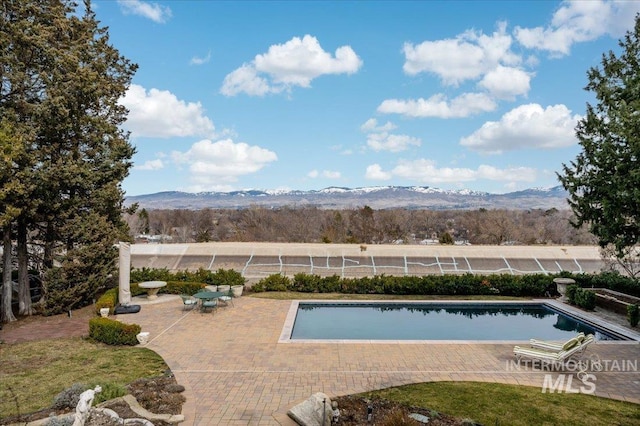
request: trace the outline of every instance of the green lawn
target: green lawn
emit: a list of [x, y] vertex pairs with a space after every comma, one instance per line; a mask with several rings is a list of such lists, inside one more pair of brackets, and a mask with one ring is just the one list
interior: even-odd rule
[[54, 396], [75, 383], [82, 383], [88, 388], [100, 383], [104, 391], [97, 396], [103, 398], [110, 393], [104, 390], [121, 388], [138, 378], [161, 376], [168, 368], [163, 359], [153, 351], [144, 348], [132, 347], [116, 347], [77, 338], [67, 339], [46, 340], [10, 345], [0, 343], [0, 419], [12, 415], [28, 413], [52, 406]]
[[542, 393], [540, 388], [523, 386], [474, 382], [433, 382], [390, 388], [364, 394], [368, 397], [378, 397], [392, 400], [405, 404], [423, 407], [463, 419], [468, 418], [485, 425], [507, 425], [511, 426], [574, 425], [604, 426], [619, 425], [640, 425], [640, 405], [583, 394], [549, 393]]

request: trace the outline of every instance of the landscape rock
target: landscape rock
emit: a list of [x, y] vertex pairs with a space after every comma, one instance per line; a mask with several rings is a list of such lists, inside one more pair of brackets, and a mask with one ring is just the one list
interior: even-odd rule
[[332, 402], [328, 396], [322, 392], [318, 392], [309, 397], [308, 399], [290, 409], [287, 413], [298, 424], [302, 426], [330, 426], [333, 414]]

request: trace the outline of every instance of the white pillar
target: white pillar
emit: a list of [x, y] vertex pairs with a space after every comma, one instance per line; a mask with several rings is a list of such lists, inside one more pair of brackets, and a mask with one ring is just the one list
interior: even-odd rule
[[126, 306], [130, 304], [131, 300], [130, 283], [130, 244], [126, 242], [119, 242], [119, 304]]

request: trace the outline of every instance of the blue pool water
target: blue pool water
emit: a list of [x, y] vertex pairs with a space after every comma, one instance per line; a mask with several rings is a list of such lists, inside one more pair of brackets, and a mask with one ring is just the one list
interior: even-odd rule
[[480, 303], [466, 304], [374, 303], [300, 303], [290, 339], [303, 339], [390, 340], [527, 340], [531, 338], [550, 340], [565, 340], [571, 338], [578, 332], [595, 335], [597, 340], [619, 340], [616, 336], [601, 329], [580, 321], [543, 304], [510, 304]]

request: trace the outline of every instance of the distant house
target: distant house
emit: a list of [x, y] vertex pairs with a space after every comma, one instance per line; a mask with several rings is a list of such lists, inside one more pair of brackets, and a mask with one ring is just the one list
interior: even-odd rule
[[173, 238], [172, 236], [163, 234], [157, 235], [140, 234], [135, 236], [135, 244], [159, 244], [167, 242], [172, 242]]

